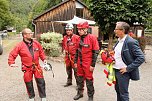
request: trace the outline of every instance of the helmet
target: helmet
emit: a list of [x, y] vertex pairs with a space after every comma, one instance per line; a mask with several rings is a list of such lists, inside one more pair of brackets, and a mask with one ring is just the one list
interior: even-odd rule
[[106, 50], [102, 50], [101, 52], [101, 56], [102, 62], [103, 64], [108, 63], [113, 63], [115, 60], [113, 56], [114, 54], [109, 52]]
[[72, 23], [68, 23], [65, 28], [66, 29], [73, 29], [74, 28]]
[[89, 28], [89, 25], [87, 21], [83, 21], [79, 23], [78, 22], [77, 26], [78, 30], [80, 28]]

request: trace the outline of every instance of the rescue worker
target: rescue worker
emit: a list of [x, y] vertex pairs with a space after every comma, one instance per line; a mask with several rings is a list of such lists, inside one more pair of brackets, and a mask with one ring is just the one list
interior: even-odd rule
[[76, 85], [77, 83], [77, 68], [74, 68], [74, 58], [76, 51], [76, 44], [78, 41], [79, 36], [73, 33], [73, 24], [69, 23], [68, 23], [65, 28], [66, 32], [66, 34], [63, 39], [63, 48], [65, 51], [65, 58], [66, 70], [67, 74], [68, 78], [67, 76], [67, 81], [65, 85], [63, 86], [66, 87], [71, 86], [72, 84], [72, 70], [73, 68], [75, 78], [76, 80]]
[[84, 80], [86, 80], [87, 91], [88, 97], [88, 101], [93, 101], [94, 92], [93, 77], [93, 73], [95, 66], [95, 65], [99, 51], [99, 47], [97, 39], [94, 35], [90, 34], [87, 32], [89, 27], [89, 25], [87, 21], [83, 21], [78, 24], [77, 23], [78, 32], [80, 36], [77, 46], [78, 46], [78, 48], [76, 52], [74, 63], [75, 67], [77, 67], [78, 84], [78, 88], [77, 95], [72, 99], [77, 100], [82, 97], [83, 97], [84, 84]]
[[46, 101], [45, 81], [43, 76], [43, 72], [40, 66], [39, 62], [39, 58], [45, 63], [47, 63], [45, 54], [44, 53], [43, 49], [39, 42], [36, 42], [38, 41], [32, 39], [32, 31], [28, 28], [24, 28], [22, 32], [23, 40], [18, 44], [16, 46], [10, 53], [8, 59], [8, 63], [10, 67], [19, 67], [15, 64], [15, 60], [18, 55], [20, 55], [22, 64], [22, 71], [24, 72], [24, 76], [23, 76], [27, 91], [27, 92], [29, 96], [29, 101], [34, 101], [35, 94], [33, 84], [33, 75], [34, 75], [37, 85], [39, 93], [39, 95], [41, 99], [41, 101]]

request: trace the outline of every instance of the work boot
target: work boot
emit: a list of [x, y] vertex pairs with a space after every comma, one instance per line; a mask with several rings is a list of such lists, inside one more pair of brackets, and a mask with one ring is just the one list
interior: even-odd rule
[[67, 83], [63, 86], [66, 87], [71, 86], [73, 84], [71, 83]]
[[76, 90], [78, 90], [78, 86], [76, 86]]
[[88, 100], [89, 101], [93, 101], [93, 97], [89, 97]]
[[83, 97], [83, 94], [79, 94], [79, 93], [72, 99], [77, 100]]
[[41, 101], [47, 101], [46, 98], [41, 98]]
[[34, 98], [30, 98], [29, 101], [35, 101]]
[[89, 96], [88, 101], [93, 101], [94, 90], [93, 81], [91, 80], [86, 79], [87, 90], [88, 96], [88, 98]]

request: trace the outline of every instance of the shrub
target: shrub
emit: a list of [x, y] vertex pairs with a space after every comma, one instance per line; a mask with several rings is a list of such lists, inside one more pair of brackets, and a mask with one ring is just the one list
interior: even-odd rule
[[146, 39], [143, 35], [142, 37], [135, 37], [136, 40], [138, 40], [139, 44], [140, 47], [143, 52], [145, 51], [146, 43]]
[[61, 51], [62, 47], [59, 45], [63, 42], [62, 41], [63, 38], [61, 34], [53, 32], [49, 32], [41, 34], [40, 38], [41, 42], [42, 45], [45, 50], [45, 52], [48, 56], [57, 57], [61, 55]]
[[17, 34], [14, 32], [8, 32], [8, 36], [11, 37]]

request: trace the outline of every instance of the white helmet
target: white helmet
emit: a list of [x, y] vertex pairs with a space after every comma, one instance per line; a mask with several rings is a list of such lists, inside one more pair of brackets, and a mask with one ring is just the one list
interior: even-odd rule
[[72, 23], [68, 23], [65, 28], [66, 29], [73, 29], [74, 28]]

